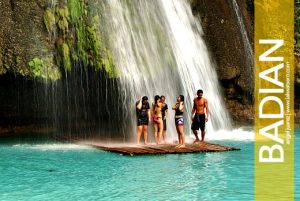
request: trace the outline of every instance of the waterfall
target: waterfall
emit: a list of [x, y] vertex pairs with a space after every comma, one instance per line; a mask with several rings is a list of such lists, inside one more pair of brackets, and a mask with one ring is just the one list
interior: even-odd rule
[[213, 62], [210, 57], [203, 36], [203, 32], [199, 20], [194, 17], [189, 4], [187, 0], [105, 0], [102, 5], [103, 9], [102, 15], [103, 19], [100, 28], [104, 28], [108, 39], [110, 48], [116, 63], [120, 71], [119, 85], [123, 90], [122, 100], [127, 100], [124, 108], [128, 115], [123, 119], [127, 122], [127, 126], [133, 128], [130, 132], [133, 137], [136, 131], [135, 110], [134, 106], [139, 97], [147, 95], [152, 103], [154, 95], [165, 95], [167, 104], [169, 105], [169, 117], [167, 122], [168, 128], [167, 136], [170, 138], [177, 136], [174, 123], [174, 113], [171, 109], [172, 105], [176, 102], [176, 97], [180, 94], [185, 95], [185, 126], [186, 132], [190, 133], [190, 115], [192, 108], [192, 103], [198, 89], [203, 89], [204, 93], [204, 97], [208, 99], [210, 111], [210, 119], [207, 125], [207, 132], [209, 133], [221, 129], [226, 129], [230, 128], [231, 124], [229, 116], [225, 106], [222, 100], [223, 96], [220, 92], [217, 76]]
[[252, 83], [248, 85], [253, 89], [254, 83], [253, 85], [254, 79], [253, 77], [254, 73], [254, 64], [253, 57], [254, 59], [253, 49], [250, 43], [248, 35], [244, 24], [242, 15], [236, 0], [232, 0], [232, 2], [237, 19], [243, 42], [244, 46], [245, 53], [247, 58], [245, 71], [249, 77], [249, 81], [250, 79]]

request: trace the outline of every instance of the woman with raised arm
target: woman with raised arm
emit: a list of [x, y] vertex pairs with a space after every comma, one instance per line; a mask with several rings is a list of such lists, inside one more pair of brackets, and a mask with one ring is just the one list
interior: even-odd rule
[[136, 103], [136, 107], [137, 123], [138, 132], [137, 133], [136, 143], [139, 144], [142, 133], [144, 134], [144, 144], [146, 145], [148, 141], [148, 124], [150, 121], [150, 107], [147, 96], [143, 96], [145, 97], [141, 97]]
[[184, 97], [183, 95], [179, 95], [177, 98], [177, 102], [172, 108], [174, 111], [175, 109], [175, 123], [176, 129], [178, 136], [179, 144], [175, 147], [178, 148], [185, 148], [185, 136], [183, 127], [184, 125], [183, 113], [184, 111]]

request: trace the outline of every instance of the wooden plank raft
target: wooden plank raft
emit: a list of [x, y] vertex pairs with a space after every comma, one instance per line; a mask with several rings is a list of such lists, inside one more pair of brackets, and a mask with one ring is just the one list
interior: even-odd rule
[[91, 143], [90, 143], [85, 144], [96, 148], [101, 150], [118, 153], [124, 155], [135, 155], [156, 154], [181, 154], [186, 153], [207, 152], [216, 152], [231, 151], [240, 150], [239, 148], [229, 147], [221, 145], [204, 142], [201, 145], [197, 144], [186, 144], [186, 148], [176, 148], [174, 144], [156, 145], [144, 145], [136, 146], [114, 145], [99, 145]]

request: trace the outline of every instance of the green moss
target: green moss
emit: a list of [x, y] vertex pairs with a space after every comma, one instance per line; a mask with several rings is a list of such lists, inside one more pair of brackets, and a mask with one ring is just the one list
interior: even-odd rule
[[87, 26], [87, 31], [86, 29], [87, 35], [86, 42], [87, 40], [86, 46], [86, 50], [89, 51], [89, 52], [92, 57], [91, 59], [92, 65], [93, 66], [99, 69], [100, 67], [101, 69], [101, 65], [97, 65], [97, 60], [101, 60], [102, 56], [101, 55], [101, 51], [99, 35], [96, 30], [96, 27], [94, 23], [92, 26]]
[[85, 0], [68, 0], [64, 2], [57, 3], [54, 10], [46, 9], [44, 16], [44, 22], [47, 28], [48, 32], [52, 31], [55, 24], [57, 25], [58, 29], [57, 28], [56, 51], [55, 58], [56, 64], [62, 67], [66, 70], [71, 70], [72, 66], [74, 62], [80, 62], [87, 67], [93, 67], [99, 70], [105, 70], [111, 78], [119, 75], [114, 64], [111, 53], [107, 49], [101, 40], [101, 35], [97, 26], [100, 22], [100, 18], [98, 14], [92, 12], [91, 7], [92, 4], [88, 6]]
[[52, 33], [55, 23], [55, 17], [51, 9], [48, 8], [48, 10], [47, 8], [44, 14], [44, 22], [47, 29], [48, 33]]
[[120, 76], [120, 72], [119, 71], [117, 67], [116, 69], [115, 63], [112, 56], [111, 52], [108, 50], [106, 50], [105, 53], [105, 58], [101, 59], [102, 65], [105, 69], [107, 73], [108, 72], [109, 77], [113, 78], [114, 77], [118, 77]]
[[35, 78], [41, 78], [45, 80], [47, 80], [49, 79], [54, 81], [59, 79], [61, 78], [61, 74], [59, 70], [56, 66], [53, 65], [53, 61], [52, 58], [46, 57], [43, 59], [36, 57], [31, 60], [28, 63], [29, 68]]
[[57, 25], [60, 30], [62, 30], [64, 34], [68, 31], [68, 26], [69, 26], [68, 22], [69, 14], [68, 7], [64, 6], [60, 7], [58, 4], [55, 9], [55, 20]]
[[4, 74], [8, 71], [6, 69], [1, 67], [0, 70], [0, 75]]
[[63, 57], [63, 65], [66, 70], [70, 70], [71, 68], [70, 53], [70, 51], [68, 45], [65, 43], [63, 43], [61, 47], [61, 54]]
[[85, 27], [80, 25], [76, 27], [76, 43], [78, 54], [79, 59], [82, 61], [85, 66], [88, 66], [89, 64], [89, 60], [88, 55], [86, 51], [86, 46], [87, 48], [86, 41], [86, 32]]
[[37, 57], [33, 58], [30, 62], [29, 60], [28, 65], [32, 72], [34, 77], [39, 77], [41, 75], [41, 71], [44, 65], [43, 60]]
[[53, 64], [53, 59], [48, 57], [44, 59], [44, 66], [41, 71], [41, 76], [40, 76], [41, 78], [46, 80], [51, 79], [49, 80], [55, 81], [61, 78], [61, 74], [59, 69], [55, 66]]
[[70, 15], [72, 22], [79, 22], [77, 21], [81, 20], [82, 16], [84, 13], [84, 1], [80, 0], [68, 0], [67, 4], [68, 6], [69, 12], [70, 10]]
[[71, 40], [68, 40], [68, 44], [70, 55], [70, 60], [74, 62], [78, 62], [79, 61], [78, 52], [75, 48], [76, 48], [75, 45], [75, 41], [73, 39], [69, 39]]
[[72, 64], [71, 66], [70, 51], [68, 44], [64, 43], [62, 43], [58, 45], [58, 52], [56, 56], [56, 60], [57, 64], [58, 64], [63, 67], [64, 67], [65, 70], [71, 70]]
[[16, 56], [16, 65], [18, 66], [22, 64], [22, 58], [20, 56]]

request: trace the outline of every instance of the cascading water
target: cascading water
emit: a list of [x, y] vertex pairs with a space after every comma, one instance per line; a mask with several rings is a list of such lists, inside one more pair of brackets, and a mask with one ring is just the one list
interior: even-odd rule
[[[155, 94], [165, 95], [169, 106], [168, 131], [167, 135], [170, 139], [177, 138], [173, 118], [174, 113], [171, 108], [180, 93], [186, 96], [185, 106], [186, 134], [191, 133], [190, 126], [190, 114], [192, 107], [192, 100], [196, 95], [196, 91], [200, 88], [204, 90], [204, 96], [209, 100], [210, 114], [210, 119], [207, 125], [207, 139], [248, 139], [249, 134], [241, 135], [241, 130], [226, 132], [231, 126], [230, 119], [219, 91], [218, 82], [213, 62], [210, 58], [204, 42], [202, 29], [198, 19], [193, 16], [188, 0], [101, 0], [97, 1], [89, 0], [86, 4], [87, 21], [96, 18], [101, 20], [94, 22], [103, 39], [101, 46], [107, 45], [113, 54], [113, 58], [120, 72], [120, 77], [111, 78], [107, 72], [86, 66], [80, 60], [72, 62], [72, 69], [64, 71], [61, 67], [62, 73], [61, 79], [51, 82], [41, 82], [37, 79], [29, 80], [21, 76], [10, 75], [5, 82], [9, 87], [9, 100], [13, 100], [7, 105], [16, 105], [15, 112], [17, 116], [6, 118], [5, 122], [21, 125], [31, 125], [33, 121], [42, 128], [46, 128], [46, 132], [59, 137], [66, 137], [78, 139], [104, 139], [108, 141], [126, 141], [135, 136], [136, 131], [135, 112], [134, 104], [140, 96], [147, 95], [152, 103]], [[61, 8], [58, 1], [50, 1], [50, 9]], [[71, 23], [68, 29], [75, 35], [77, 27]], [[56, 42], [60, 36], [53, 33], [50, 38]]]
[[203, 33], [198, 19], [193, 16], [191, 10], [189, 3], [185, 0], [107, 0], [102, 2], [104, 19], [100, 26], [104, 27], [109, 34], [108, 38], [115, 61], [121, 72], [120, 84], [124, 91], [124, 99], [129, 100], [128, 105], [124, 107], [129, 115], [123, 120], [128, 122], [128, 127], [134, 128], [130, 132], [135, 134], [135, 113], [134, 104], [140, 96], [147, 95], [152, 100], [155, 94], [165, 95], [169, 104], [168, 133], [168, 137], [174, 137], [176, 134], [171, 107], [176, 101], [176, 97], [180, 94], [186, 95], [185, 107], [186, 121], [186, 130], [190, 133], [190, 114], [192, 107], [192, 102], [198, 89], [203, 89], [204, 95], [209, 101], [210, 115], [210, 120], [207, 126], [209, 132], [213, 132], [219, 129], [227, 129], [231, 127], [230, 119], [224, 104], [219, 90], [217, 77], [213, 63], [210, 58], [204, 41], [202, 37]]
[[246, 63], [245, 74], [246, 72], [249, 77], [249, 81], [251, 81], [251, 84], [250, 82], [249, 87], [251, 87], [250, 91], [253, 91], [254, 81], [253, 74], [254, 76], [254, 58], [253, 49], [250, 43], [248, 35], [244, 24], [242, 15], [236, 0], [232, 0], [233, 7], [236, 15], [239, 28], [243, 42], [247, 60]]

